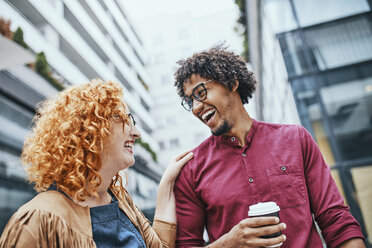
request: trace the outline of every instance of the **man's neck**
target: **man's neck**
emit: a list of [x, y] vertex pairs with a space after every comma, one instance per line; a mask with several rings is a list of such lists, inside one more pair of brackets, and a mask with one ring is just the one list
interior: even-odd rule
[[243, 108], [243, 109], [239, 111], [239, 115], [236, 115], [236, 119], [234, 120], [233, 121], [233, 126], [229, 132], [224, 135], [233, 136], [238, 140], [240, 146], [244, 147], [246, 143], [246, 138], [251, 128], [253, 121], [253, 120], [246, 111], [244, 107]]

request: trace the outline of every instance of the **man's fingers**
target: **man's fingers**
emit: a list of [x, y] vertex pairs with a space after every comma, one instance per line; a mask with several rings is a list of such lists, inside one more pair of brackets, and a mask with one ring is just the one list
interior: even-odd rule
[[279, 236], [274, 238], [257, 238], [254, 243], [258, 246], [261, 247], [267, 247], [279, 244], [285, 241], [286, 240], [286, 236], [283, 234]]
[[277, 233], [284, 230], [286, 227], [287, 226], [283, 223], [279, 223], [281, 224], [266, 226], [258, 227], [253, 229], [252, 234], [253, 232], [255, 236], [265, 236]]
[[277, 217], [255, 217], [253, 218], [247, 218], [241, 221], [240, 223], [244, 228], [244, 226], [251, 227], [258, 227], [270, 225], [274, 225], [279, 223], [279, 218]]

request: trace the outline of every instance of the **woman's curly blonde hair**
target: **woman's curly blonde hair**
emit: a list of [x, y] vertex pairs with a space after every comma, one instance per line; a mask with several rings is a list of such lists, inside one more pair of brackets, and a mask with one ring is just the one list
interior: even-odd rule
[[[103, 142], [110, 133], [113, 117], [120, 116], [123, 122], [128, 120], [128, 116], [125, 110], [122, 87], [111, 81], [103, 81], [98, 78], [88, 83], [71, 87], [66, 89], [53, 98], [47, 99], [38, 106], [31, 135], [25, 141], [21, 159], [25, 166], [30, 181], [38, 192], [47, 190], [51, 185], [55, 185], [58, 189], [77, 200], [82, 201], [88, 196], [98, 196], [96, 191], [101, 182], [101, 178], [98, 172], [102, 166], [100, 154], [103, 147]], [[118, 173], [113, 179], [112, 184], [122, 184], [122, 177]]]

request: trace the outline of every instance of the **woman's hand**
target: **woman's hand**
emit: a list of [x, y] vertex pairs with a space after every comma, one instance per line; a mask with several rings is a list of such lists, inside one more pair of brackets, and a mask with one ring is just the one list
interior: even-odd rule
[[186, 162], [193, 158], [193, 153], [188, 151], [173, 158], [168, 165], [167, 169], [165, 171], [159, 184], [157, 199], [156, 208], [154, 219], [160, 220], [171, 223], [176, 223], [176, 213], [175, 198], [173, 190], [175, 180], [179, 174]]
[[163, 174], [161, 181], [165, 183], [169, 183], [173, 184], [183, 167], [192, 157], [193, 159], [193, 153], [189, 151], [188, 151], [174, 157], [169, 163], [167, 167], [167, 168]]

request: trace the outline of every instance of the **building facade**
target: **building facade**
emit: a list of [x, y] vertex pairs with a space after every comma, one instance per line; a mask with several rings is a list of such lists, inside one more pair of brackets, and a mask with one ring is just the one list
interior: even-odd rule
[[159, 143], [160, 150], [159, 151], [160, 163], [166, 165], [171, 157], [194, 147], [200, 144], [204, 140], [211, 135], [210, 130], [194, 116], [191, 112], [187, 112], [181, 105], [181, 100], [177, 94], [174, 84], [174, 73], [178, 67], [176, 62], [181, 59], [185, 59], [189, 57], [194, 53], [208, 49], [219, 42], [226, 41], [226, 45], [230, 45], [230, 49], [240, 52], [242, 39], [233, 29], [237, 17], [237, 13], [235, 9], [231, 9], [224, 11], [217, 11], [213, 13], [201, 16], [195, 16], [189, 11], [183, 11], [175, 14], [157, 15], [136, 21], [135, 23], [138, 28], [139, 33], [143, 38], [145, 47], [148, 52], [150, 59], [148, 65], [148, 70], [154, 82], [150, 90], [154, 100], [154, 105], [152, 113], [158, 124], [154, 133], [154, 137]]
[[[111, 80], [121, 83], [124, 90], [124, 96], [137, 122], [142, 135], [142, 141], [148, 143], [153, 150], [158, 150], [158, 144], [152, 137], [152, 133], [155, 127], [155, 121], [149, 112], [154, 103], [147, 89], [151, 81], [145, 67], [147, 56], [144, 50], [143, 45], [127, 15], [123, 1], [107, 0], [56, 0], [46, 1], [33, 0], [27, 1], [8, 0], [0, 2], [0, 17], [11, 22], [10, 30], [14, 32], [18, 27], [22, 28], [24, 35], [24, 40], [28, 46], [27, 50], [1, 35], [0, 60], [0, 198], [0, 231], [4, 228], [5, 224], [18, 207], [31, 198], [35, 193], [25, 180], [25, 174], [19, 160], [25, 136], [29, 133], [35, 111], [35, 105], [46, 98], [59, 92], [50, 83], [25, 64], [34, 62], [37, 53], [44, 52], [52, 72], [52, 76], [65, 86], [85, 83], [94, 78], [101, 78], [105, 80]], [[163, 171], [153, 159], [147, 150], [136, 144], [136, 164], [127, 171], [128, 177], [128, 188], [138, 206], [151, 220], [155, 207], [157, 185]]]
[[[247, 2], [248, 26], [253, 33], [249, 33], [252, 66], [261, 77], [262, 86], [258, 103], [263, 120], [273, 120], [272, 115], [267, 116], [264, 110], [273, 106], [266, 97], [266, 92], [273, 88], [268, 88], [265, 74], [286, 74], [283, 81], [287, 81], [288, 88], [276, 89], [270, 99], [280, 98], [284, 90], [292, 93], [291, 99], [283, 99], [283, 101], [294, 102], [302, 125], [311, 133], [318, 144], [327, 163], [331, 168], [332, 174], [354, 217], [361, 223], [362, 229], [367, 239], [367, 244], [370, 245], [372, 234], [372, 185], [369, 178], [372, 174], [372, 33], [371, 9], [372, 2], [368, 0], [357, 0], [353, 1], [341, 0], [317, 1], [294, 0], [256, 0]], [[263, 62], [274, 55], [260, 44], [265, 43], [275, 42], [278, 49], [280, 60], [284, 61], [285, 71], [279, 72]], [[274, 85], [282, 84], [275, 80]]]

